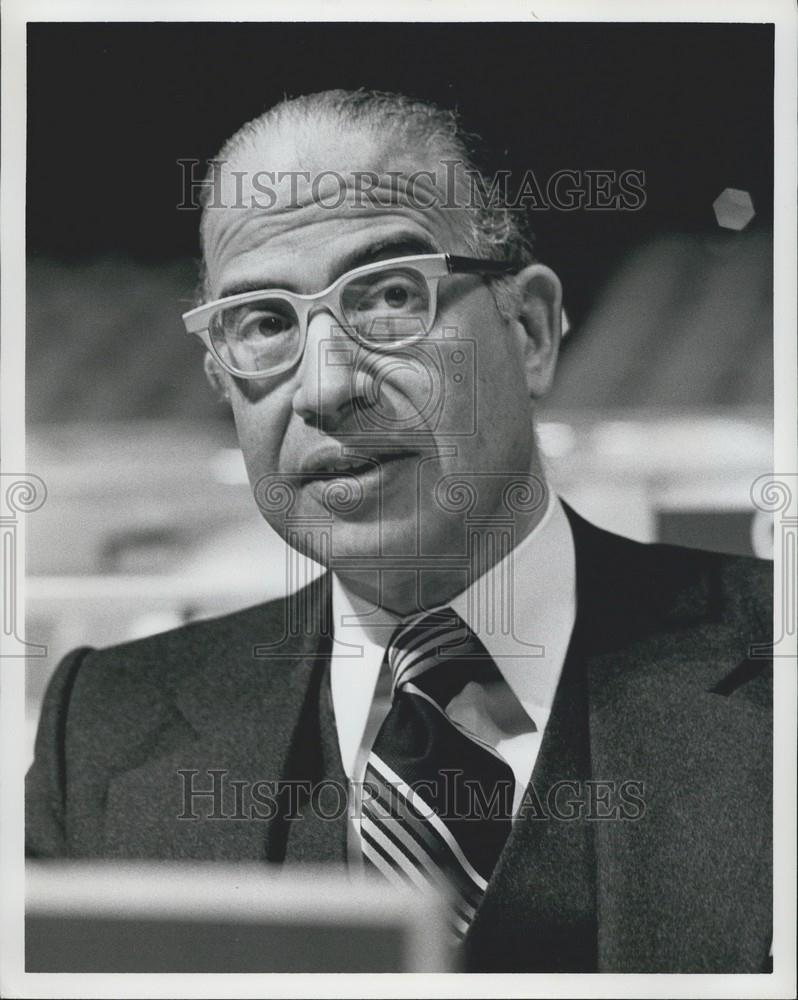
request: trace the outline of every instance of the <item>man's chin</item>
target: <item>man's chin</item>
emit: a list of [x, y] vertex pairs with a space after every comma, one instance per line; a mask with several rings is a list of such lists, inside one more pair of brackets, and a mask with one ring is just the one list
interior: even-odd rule
[[333, 570], [346, 568], [354, 571], [373, 569], [388, 570], [407, 567], [415, 562], [432, 568], [463, 555], [462, 537], [452, 538], [450, 532], [433, 530], [439, 526], [429, 524], [419, 526], [415, 518], [404, 516], [376, 518], [335, 516], [327, 523], [306, 519], [281, 527], [280, 533], [288, 544], [309, 558]]

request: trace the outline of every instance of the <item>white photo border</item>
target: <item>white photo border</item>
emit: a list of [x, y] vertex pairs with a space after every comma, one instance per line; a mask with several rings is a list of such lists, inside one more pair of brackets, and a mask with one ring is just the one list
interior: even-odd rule
[[[403, 0], [400, 17], [376, 13], [374, 3], [363, 0], [295, 0], [290, 6], [291, 21], [328, 21], [746, 22], [775, 24], [774, 347], [774, 477], [798, 483], [798, 390], [796, 386], [796, 273], [797, 84], [798, 20], [795, 5], [784, 0], [607, 0], [599, 5], [592, 0], [478, 0], [467, 5], [453, 0]], [[2, 7], [2, 168], [0, 198], [3, 338], [0, 371], [0, 452], [4, 476], [26, 473], [25, 432], [25, 222], [26, 24], [35, 21], [125, 22], [286, 21], [255, 0], [4, 0]], [[796, 882], [796, 636], [789, 636], [775, 667], [774, 870], [774, 973], [767, 975], [520, 974], [516, 975], [382, 975], [378, 981], [382, 997], [423, 996], [672, 997], [776, 997], [795, 994]], [[2, 796], [0, 824], [0, 995], [23, 997], [260, 997], [266, 992], [286, 996], [371, 996], [375, 991], [371, 977], [291, 975], [89, 975], [31, 974], [24, 972], [23, 764], [19, 750], [24, 741], [24, 658], [0, 656], [0, 789]], [[775, 546], [775, 635], [779, 635], [781, 602], [788, 597], [781, 582], [784, 553]], [[13, 582], [15, 601], [24, 621], [25, 576]], [[24, 556], [25, 515], [20, 517], [16, 539]]]

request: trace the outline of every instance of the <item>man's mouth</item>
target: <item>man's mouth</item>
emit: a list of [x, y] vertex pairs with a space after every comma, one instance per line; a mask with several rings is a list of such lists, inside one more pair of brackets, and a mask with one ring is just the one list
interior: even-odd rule
[[345, 455], [330, 452], [311, 456], [302, 463], [300, 474], [304, 485], [316, 481], [328, 481], [340, 477], [353, 477], [362, 478], [372, 474], [379, 475], [383, 470], [411, 457], [417, 457], [417, 453], [409, 450], [386, 451], [377, 453], [354, 455]]

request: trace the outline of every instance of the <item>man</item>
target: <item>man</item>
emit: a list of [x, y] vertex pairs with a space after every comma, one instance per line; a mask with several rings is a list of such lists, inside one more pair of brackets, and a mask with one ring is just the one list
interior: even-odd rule
[[27, 794], [29, 851], [33, 856], [230, 859], [343, 863], [391, 883], [431, 884], [446, 895], [467, 968], [482, 971], [763, 971], [771, 935], [769, 680], [765, 662], [750, 651], [770, 636], [769, 568], [753, 561], [626, 540], [592, 527], [550, 492], [534, 436], [535, 407], [553, 382], [560, 333], [561, 293], [557, 276], [533, 258], [515, 217], [476, 199], [469, 152], [452, 114], [398, 96], [333, 91], [284, 102], [238, 131], [220, 153], [203, 206], [203, 303], [185, 316], [186, 327], [206, 343], [206, 374], [231, 406], [257, 505], [290, 546], [328, 567], [329, 572], [283, 600], [104, 651], [77, 650], [60, 664], [46, 697]]

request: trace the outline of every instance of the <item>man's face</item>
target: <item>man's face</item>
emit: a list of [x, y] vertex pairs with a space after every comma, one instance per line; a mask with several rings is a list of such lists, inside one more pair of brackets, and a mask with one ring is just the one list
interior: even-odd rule
[[[502, 318], [488, 284], [478, 275], [456, 275], [440, 281], [437, 314], [427, 338], [394, 354], [370, 351], [346, 337], [329, 311], [316, 312], [309, 320], [305, 353], [294, 368], [276, 377], [243, 381], [224, 373], [250, 481], [264, 516], [283, 537], [318, 561], [399, 556], [457, 555], [463, 553], [465, 509], [455, 483], [464, 479], [472, 485], [477, 499], [468, 508], [471, 517], [501, 514], [503, 488], [532, 471], [535, 451], [521, 327]], [[239, 155], [232, 168], [244, 175], [243, 197], [236, 198], [228, 186], [225, 208], [209, 210], [206, 217], [205, 246], [210, 295], [215, 299], [245, 288], [283, 289], [307, 295], [322, 290], [354, 266], [420, 253], [466, 254], [459, 211], [439, 206], [426, 208], [402, 189], [406, 178], [416, 169], [444, 170], [417, 151], [400, 150], [368, 137], [319, 128], [310, 135], [281, 131], [263, 136], [254, 149]], [[340, 181], [316, 187], [315, 201], [306, 180], [292, 178], [274, 186], [279, 198], [271, 207], [252, 206], [249, 194], [269, 202], [250, 187], [250, 178], [260, 171], [338, 172], [347, 181], [347, 199], [336, 208]], [[375, 171], [385, 185], [374, 192], [391, 205], [376, 205], [361, 197], [359, 206], [351, 180], [354, 170]], [[327, 204], [319, 204], [318, 193], [328, 191]], [[335, 471], [345, 461], [351, 471]]]

